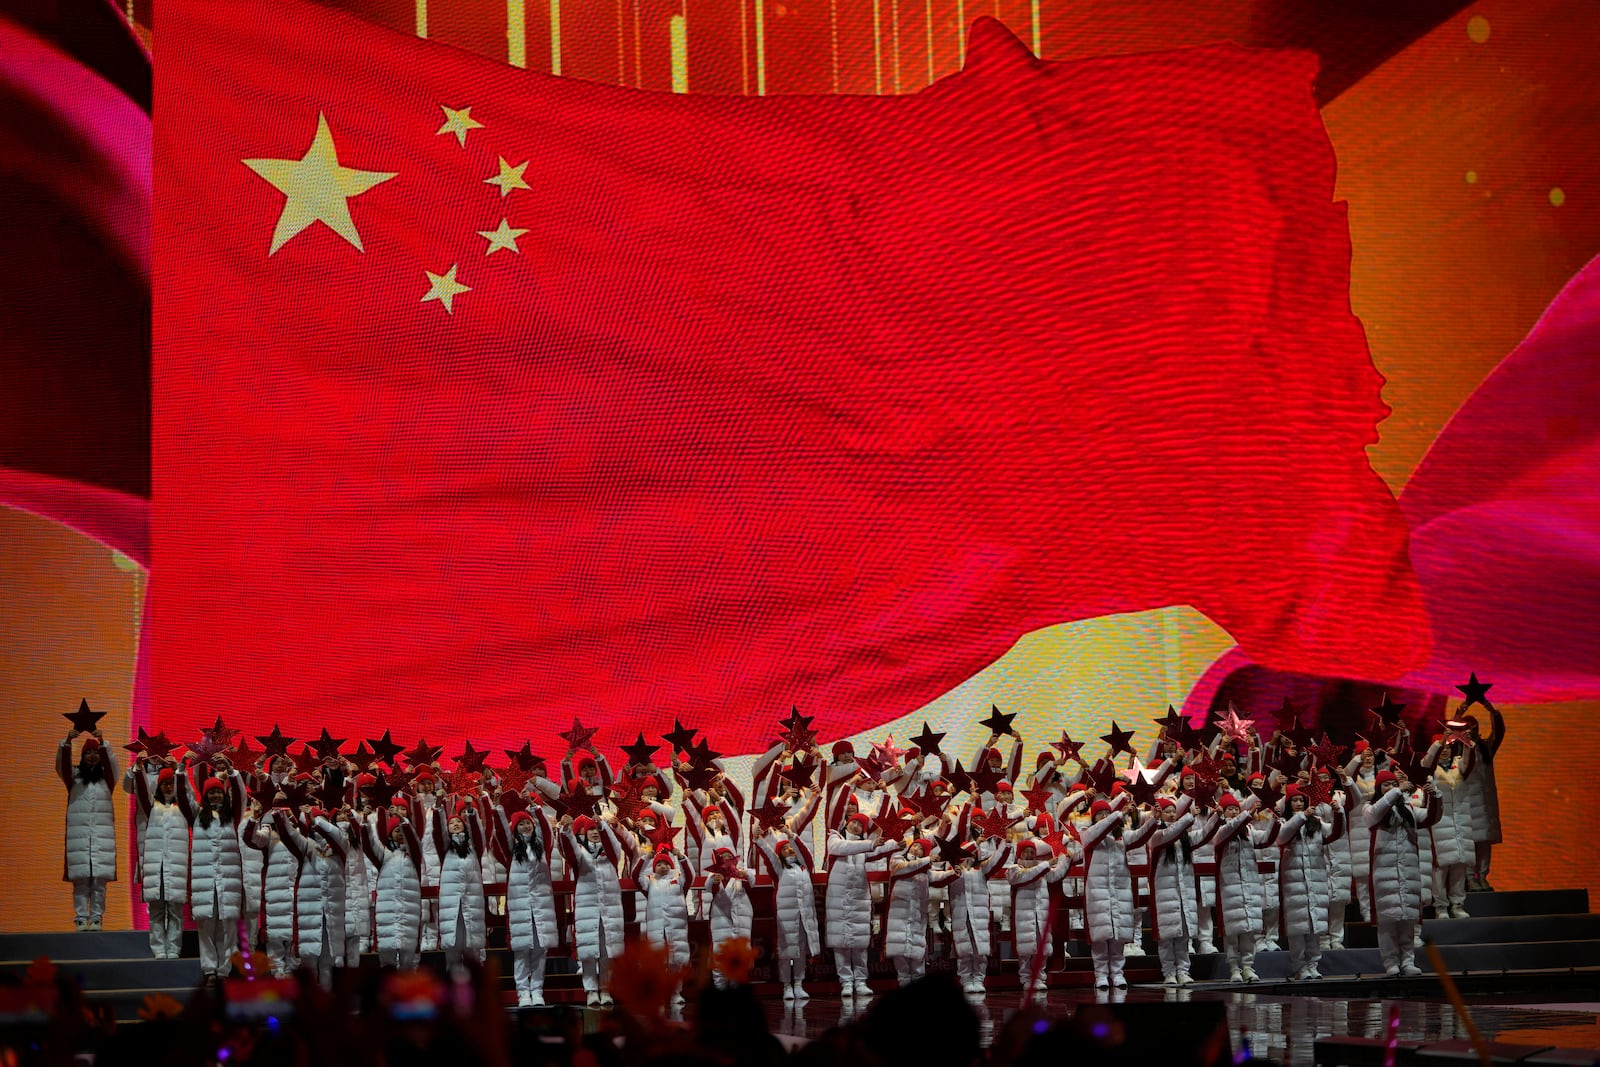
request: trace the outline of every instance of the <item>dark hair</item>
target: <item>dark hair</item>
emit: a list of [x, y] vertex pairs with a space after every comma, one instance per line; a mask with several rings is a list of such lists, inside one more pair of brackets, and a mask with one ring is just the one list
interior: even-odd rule
[[512, 828], [511, 835], [511, 852], [514, 860], [524, 862], [530, 859], [536, 861], [543, 858], [543, 845], [537, 832], [530, 837], [525, 839]]

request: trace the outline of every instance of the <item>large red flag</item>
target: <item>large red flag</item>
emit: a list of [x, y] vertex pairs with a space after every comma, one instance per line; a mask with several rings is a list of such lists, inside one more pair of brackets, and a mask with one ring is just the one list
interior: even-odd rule
[[1362, 454], [1386, 408], [1347, 294], [1348, 234], [1305, 55], [1219, 48], [1066, 64], [1036, 62], [995, 23], [979, 24], [966, 70], [913, 97], [737, 99], [638, 93], [521, 72], [292, 1], [175, 0], [164, 7], [157, 107], [154, 707], [163, 724], [282, 719], [287, 727], [368, 718], [444, 736], [537, 736], [574, 715], [649, 729], [675, 715], [706, 725], [729, 752], [764, 746], [772, 713], [797, 703], [832, 734], [911, 711], [997, 658], [1024, 631], [1073, 619], [1189, 602], [1227, 628], [1259, 661], [1303, 671], [1379, 675], [1416, 661], [1428, 642], [1398, 509]]

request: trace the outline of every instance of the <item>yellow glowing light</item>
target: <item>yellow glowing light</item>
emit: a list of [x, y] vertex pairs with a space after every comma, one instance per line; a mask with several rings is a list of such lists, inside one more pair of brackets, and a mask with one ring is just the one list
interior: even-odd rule
[[1475, 184], [1478, 179], [1478, 173], [1474, 170], [1468, 170], [1465, 174], [1465, 182], [1468, 184]]
[[1490, 37], [1491, 27], [1488, 19], [1481, 15], [1476, 15], [1469, 19], [1467, 26], [1467, 32], [1470, 39], [1475, 43], [1481, 44], [1486, 42]]
[[1564, 204], [1565, 200], [1565, 195], [1564, 190], [1560, 187], [1553, 187], [1549, 192], [1548, 197], [1551, 204], [1558, 207]]

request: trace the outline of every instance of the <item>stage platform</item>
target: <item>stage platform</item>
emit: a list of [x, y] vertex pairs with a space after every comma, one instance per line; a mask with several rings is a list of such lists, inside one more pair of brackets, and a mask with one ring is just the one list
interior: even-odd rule
[[[1225, 1004], [1236, 1047], [1287, 1063], [1364, 1062], [1369, 1049], [1359, 1044], [1315, 1050], [1321, 1038], [1378, 1039], [1391, 1002], [1401, 1004], [1401, 1036], [1417, 1044], [1415, 1064], [1448, 1062], [1421, 1056], [1422, 1045], [1462, 1039], [1435, 977], [1386, 978], [1375, 947], [1352, 947], [1324, 955], [1322, 981], [1289, 982], [1287, 953], [1262, 953], [1255, 962], [1262, 981], [1245, 986], [1225, 982], [1225, 963], [1220, 956], [1195, 957], [1195, 985], [1186, 989], [1163, 987], [1154, 953], [1126, 960], [1131, 990], [1095, 993], [1090, 962], [1070, 941], [1050, 965], [1048, 1011], [1064, 1013], [1085, 1002], [1217, 1001]], [[1429, 919], [1423, 935], [1436, 943], [1490, 1038], [1567, 1028], [1596, 1035], [1584, 1048], [1600, 1048], [1600, 915], [1591, 914], [1584, 890], [1470, 894], [1466, 903], [1471, 919]], [[120, 1020], [134, 1022], [147, 994], [162, 993], [184, 1001], [200, 981], [194, 932], [185, 933], [183, 959], [151, 960], [145, 932], [100, 932], [0, 935], [0, 975], [20, 977], [33, 960], [44, 956], [81, 984], [91, 1002], [107, 1005]], [[776, 983], [755, 981], [778, 1033], [808, 1040], [867, 1006], [841, 1002], [826, 961], [822, 959], [807, 986], [813, 997], [795, 1009], [781, 1000]], [[989, 980], [989, 995], [975, 1005], [988, 1029], [1016, 1010], [1020, 1000], [1014, 962], [998, 962]], [[571, 959], [552, 957], [545, 992], [551, 1004], [580, 1007], [584, 997]], [[509, 952], [493, 949], [508, 1010], [514, 1005]], [[1372, 927], [1351, 922], [1345, 943], [1355, 946], [1372, 944]], [[894, 982], [874, 966], [873, 988], [886, 991]], [[947, 969], [951, 962], [937, 949], [929, 970]], [[440, 953], [424, 953], [424, 960], [442, 965]], [[1010, 946], [1003, 934], [996, 941], [1005, 956]], [[1537, 1041], [1511, 1040], [1502, 1044], [1539, 1045]]]

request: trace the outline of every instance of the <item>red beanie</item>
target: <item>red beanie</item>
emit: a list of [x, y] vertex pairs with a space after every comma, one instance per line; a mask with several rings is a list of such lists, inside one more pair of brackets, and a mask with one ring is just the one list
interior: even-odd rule
[[586, 835], [589, 831], [595, 829], [596, 825], [595, 821], [587, 815], [576, 817], [571, 827], [575, 833], [580, 836]]
[[357, 786], [360, 787], [375, 785], [377, 781], [376, 777], [370, 773], [363, 772], [357, 776], [356, 781]]
[[1242, 804], [1236, 795], [1230, 793], [1226, 793], [1221, 796], [1218, 801], [1218, 805], [1219, 809], [1236, 808], [1242, 808]]
[[725, 858], [732, 859], [735, 855], [732, 850], [724, 847], [719, 847], [713, 850], [713, 861], [718, 862]]
[[412, 777], [412, 781], [436, 781], [437, 777], [429, 767], [425, 765], [416, 770]]
[[214, 790], [219, 791], [224, 791], [225, 787], [222, 781], [215, 777], [209, 777], [204, 780], [201, 792], [203, 797]]
[[1052, 753], [1045, 751], [1041, 751], [1036, 754], [1036, 769], [1040, 768], [1048, 762], [1052, 761], [1053, 757]]
[[163, 767], [158, 774], [158, 786], [174, 781], [175, 775], [174, 767]]
[[994, 747], [985, 748], [984, 761], [987, 762], [993, 760], [1001, 760], [1002, 756], [998, 748]]
[[1304, 791], [1298, 783], [1289, 783], [1284, 790], [1285, 797], [1291, 798], [1304, 795]]
[[774, 842], [773, 849], [774, 853], [781, 857], [782, 852], [784, 848], [793, 844], [787, 839], [779, 839]]
[[1262, 773], [1258, 772], [1254, 772], [1247, 777], [1247, 782], [1252, 784], [1258, 782], [1265, 783], [1266, 779]]
[[94, 737], [90, 736], [83, 741], [82, 753], [87, 753], [97, 751], [102, 747], [100, 741]]
[[855, 811], [846, 820], [847, 825], [852, 822], [858, 822], [862, 825], [864, 833], [872, 827], [872, 820], [866, 813], [859, 811]]
[[580, 771], [588, 767], [593, 767], [597, 769], [597, 765], [594, 759], [589, 756], [583, 756], [578, 760], [577, 767]]
[[567, 785], [567, 790], [568, 794], [576, 794], [585, 792], [587, 788], [586, 784], [579, 779], [570, 779]]
[[853, 755], [853, 745], [848, 741], [838, 741], [832, 746], [831, 753], [833, 758], [837, 759], [845, 755]]
[[936, 844], [933, 839], [924, 837], [916, 839], [914, 843], [922, 847], [924, 857], [931, 857], [935, 854]]
[[1024, 848], [1036, 857], [1038, 854], [1037, 844], [1039, 843], [1032, 839], [1025, 839], [1018, 842], [1016, 848], [1019, 858]]
[[1090, 814], [1091, 818], [1096, 818], [1111, 811], [1111, 806], [1107, 801], [1097, 799], [1090, 805]]
[[1089, 787], [1089, 783], [1080, 781], [1074, 784], [1069, 788], [1069, 792], [1074, 792], [1087, 791]]
[[995, 788], [995, 793], [1004, 792], [1012, 792], [1012, 785], [1008, 782], [1003, 780], [996, 783]]
[[1157, 806], [1163, 809], [1176, 807], [1175, 801], [1169, 797], [1159, 797], [1156, 802]]
[[718, 805], [713, 804], [705, 806], [702, 810], [702, 820], [709, 820], [713, 815], [722, 818], [726, 821], [723, 811]]
[[1109, 795], [1116, 796], [1120, 795], [1127, 790], [1127, 783], [1123, 780], [1119, 779], [1113, 785]]
[[1370, 750], [1370, 743], [1364, 739], [1358, 739], [1355, 744], [1353, 750], [1355, 754], [1359, 754], [1364, 753]]
[[1391, 770], [1383, 770], [1376, 773], [1375, 778], [1375, 785], [1380, 786], [1386, 782], [1392, 782], [1396, 781], [1396, 776]]
[[531, 823], [534, 821], [531, 815], [526, 811], [518, 811], [513, 815], [509, 821], [510, 830], [514, 831], [524, 822]]
[[664, 862], [671, 864], [674, 862], [674, 857], [670, 848], [664, 846], [658, 848], [654, 854], [651, 865], [653, 869], [657, 865]]

